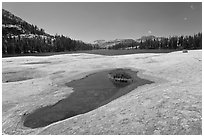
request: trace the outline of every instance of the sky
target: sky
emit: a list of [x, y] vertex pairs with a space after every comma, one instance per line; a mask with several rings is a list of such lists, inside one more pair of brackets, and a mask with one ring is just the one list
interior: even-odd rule
[[93, 3], [89, 2], [78, 2], [76, 3], [66, 2], [4, 2], [2, 4], [2, 8], [7, 10], [31, 24], [37, 25], [39, 28], [43, 28], [46, 32], [53, 35], [57, 34], [61, 35], [62, 34], [76, 40], [81, 40], [85, 42], [92, 42], [95, 40], [104, 40], [125, 39], [127, 38], [132, 39], [136, 39], [142, 36], [151, 35], [169, 37], [169, 36], [192, 35], [199, 32], [202, 32], [202, 2], [180, 2], [182, 3], [174, 2], [166, 3], [158, 2], [115, 2], [109, 3], [97, 2]]

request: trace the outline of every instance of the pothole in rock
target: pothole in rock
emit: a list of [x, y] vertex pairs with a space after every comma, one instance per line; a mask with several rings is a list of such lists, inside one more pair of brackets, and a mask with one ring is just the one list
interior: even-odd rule
[[142, 79], [137, 76], [137, 72], [133, 71], [129, 69], [115, 69], [113, 70], [106, 70], [91, 74], [81, 79], [72, 81], [66, 84], [69, 87], [73, 87], [74, 91], [68, 97], [57, 102], [56, 104], [40, 108], [27, 115], [24, 119], [23, 124], [25, 127], [34, 128], [44, 127], [55, 122], [59, 121], [81, 114], [88, 112], [106, 104], [128, 93], [134, 89], [145, 84], [150, 84], [154, 82], [152, 81]]

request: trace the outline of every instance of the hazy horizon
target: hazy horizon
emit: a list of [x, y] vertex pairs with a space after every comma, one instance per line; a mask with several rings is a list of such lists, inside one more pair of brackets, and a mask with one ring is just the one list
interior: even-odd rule
[[158, 2], [144, 2], [122, 2], [118, 3], [110, 2], [112, 3], [98, 2], [93, 3], [87, 2], [88, 3], [80, 2], [77, 3], [63, 2], [4, 2], [2, 4], [2, 8], [9, 11], [13, 14], [21, 18], [29, 23], [36, 25], [40, 28], [42, 28], [48, 33], [53, 35], [58, 34], [67, 36], [73, 39], [81, 40], [85, 42], [92, 42], [96, 40], [102, 40], [125, 39], [125, 38], [132, 39], [136, 39], [146, 35], [164, 36], [165, 37], [176, 35], [178, 36], [183, 35], [192, 35], [195, 33], [202, 32], [202, 2], [164, 2], [166, 3]]

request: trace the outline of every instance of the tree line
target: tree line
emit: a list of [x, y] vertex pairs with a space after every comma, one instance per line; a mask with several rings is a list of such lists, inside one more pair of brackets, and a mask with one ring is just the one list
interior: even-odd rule
[[111, 49], [129, 49], [127, 48], [133, 49], [131, 48], [138, 49], [176, 49], [174, 50], [179, 49], [202, 49], [202, 33], [197, 33], [199, 34], [195, 34], [192, 36], [175, 36], [167, 38], [161, 37], [163, 38], [158, 38], [142, 40], [139, 42], [135, 42], [137, 41], [130, 43], [120, 43], [115, 45], [111, 47], [108, 48]]
[[87, 44], [81, 41], [73, 40], [68, 37], [66, 37], [62, 35], [56, 35], [52, 37], [41, 35], [29, 35], [25, 37], [23, 37], [20, 35], [15, 36], [9, 35], [7, 36], [2, 36], [2, 54], [15, 54], [34, 53], [53, 52], [75, 51], [78, 50], [90, 50], [93, 48], [91, 44]]

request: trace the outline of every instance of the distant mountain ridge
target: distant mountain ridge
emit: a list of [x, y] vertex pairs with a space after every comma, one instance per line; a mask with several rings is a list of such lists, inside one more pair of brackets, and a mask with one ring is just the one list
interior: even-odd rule
[[141, 38], [135, 39], [118, 39], [106, 41], [107, 40], [96, 40], [95, 39], [94, 44], [96, 44], [101, 48], [107, 48], [112, 47], [118, 44], [128, 44], [136, 42], [140, 42], [143, 41], [143, 42], [147, 40], [151, 40], [158, 39], [159, 41], [164, 37], [158, 37], [153, 35], [149, 35], [147, 36], [142, 36]]
[[131, 43], [136, 41], [132, 39], [116, 39], [114, 40], [108, 40], [110, 41], [102, 40], [96, 40], [95, 39], [94, 44], [96, 44], [101, 48], [108, 48], [118, 44], [122, 44], [120, 43], [125, 44]]

